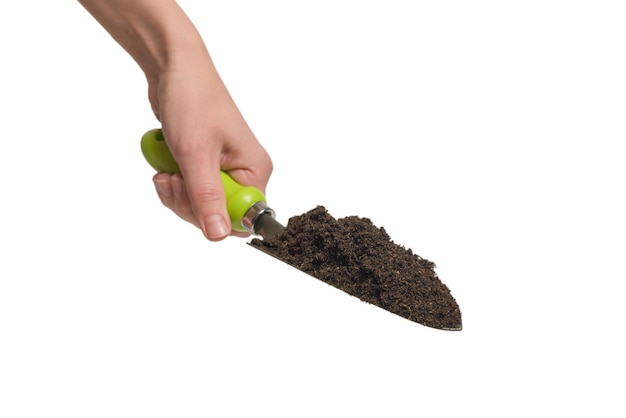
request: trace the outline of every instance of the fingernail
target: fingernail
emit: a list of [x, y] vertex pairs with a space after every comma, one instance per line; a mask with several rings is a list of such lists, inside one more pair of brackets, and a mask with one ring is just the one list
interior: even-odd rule
[[224, 239], [230, 232], [226, 223], [222, 217], [218, 215], [211, 215], [205, 219], [203, 231], [206, 237], [210, 240], [214, 241]]

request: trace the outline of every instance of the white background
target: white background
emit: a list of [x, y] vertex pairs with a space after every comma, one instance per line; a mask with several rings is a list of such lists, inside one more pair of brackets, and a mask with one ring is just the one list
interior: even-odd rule
[[436, 263], [439, 276], [456, 298], [463, 312], [464, 331], [446, 332], [423, 327], [361, 302], [259, 252], [238, 238], [212, 244], [160, 205], [151, 185], [152, 170], [143, 162], [138, 143], [143, 131], [157, 126], [146, 99], [146, 84], [138, 67], [77, 2], [3, 2], [0, 8], [0, 105], [2, 174], [0, 200], [0, 417], [338, 417], [361, 416], [488, 417], [625, 416], [625, 266], [626, 13], [620, 1], [452, 1], [440, 2], [378, 1], [274, 1], [180, 2], [202, 32], [219, 70], [249, 124], [273, 157], [275, 170], [266, 195], [282, 221], [322, 204], [335, 216], [360, 215], [385, 228], [394, 240]]

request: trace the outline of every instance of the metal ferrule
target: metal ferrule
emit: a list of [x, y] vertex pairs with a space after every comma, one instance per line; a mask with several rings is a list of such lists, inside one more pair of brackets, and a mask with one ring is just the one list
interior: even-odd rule
[[251, 206], [241, 220], [241, 224], [244, 229], [251, 234], [258, 235], [258, 233], [255, 229], [256, 222], [259, 217], [264, 214], [268, 214], [275, 219], [275, 214], [274, 210], [269, 207], [265, 202], [258, 202]]

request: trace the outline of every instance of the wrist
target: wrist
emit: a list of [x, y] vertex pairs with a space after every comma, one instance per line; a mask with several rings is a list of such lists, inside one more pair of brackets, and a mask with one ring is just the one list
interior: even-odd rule
[[210, 60], [208, 52], [196, 28], [183, 12], [178, 8], [179, 13], [163, 14], [156, 16], [151, 21], [139, 23], [137, 27], [137, 36], [133, 39], [137, 44], [132, 46], [131, 55], [149, 79], [154, 79], [165, 73], [178, 70], [188, 63], [204, 59]]
[[191, 21], [174, 0], [136, 0], [132, 1], [124, 0], [80, 0], [81, 4], [91, 13], [120, 45], [126, 50], [142, 69], [149, 80], [174, 69], [181, 63], [186, 62], [190, 57], [196, 60], [204, 57], [208, 58], [208, 53], [199, 33]]

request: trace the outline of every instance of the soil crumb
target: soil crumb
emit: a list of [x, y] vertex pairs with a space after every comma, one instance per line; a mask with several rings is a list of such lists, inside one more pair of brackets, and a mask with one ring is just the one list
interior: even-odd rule
[[393, 242], [385, 230], [374, 225], [370, 219], [353, 216], [336, 219], [321, 205], [304, 214], [290, 218], [284, 233], [267, 240], [254, 238], [250, 244], [263, 250], [306, 273], [366, 302], [410, 320], [434, 328], [460, 330], [462, 321], [459, 307], [447, 286], [441, 282], [434, 270], [435, 264], [415, 254], [411, 250]]

